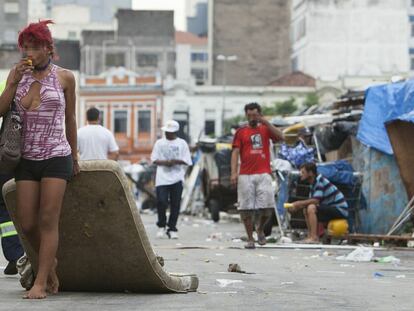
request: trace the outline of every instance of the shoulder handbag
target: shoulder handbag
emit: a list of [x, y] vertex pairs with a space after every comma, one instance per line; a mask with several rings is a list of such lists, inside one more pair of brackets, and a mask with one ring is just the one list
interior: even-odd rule
[[18, 164], [20, 160], [21, 156], [21, 140], [22, 124], [20, 116], [16, 109], [14, 101], [13, 101], [8, 112], [4, 115], [0, 131], [0, 173], [10, 173], [14, 171]]

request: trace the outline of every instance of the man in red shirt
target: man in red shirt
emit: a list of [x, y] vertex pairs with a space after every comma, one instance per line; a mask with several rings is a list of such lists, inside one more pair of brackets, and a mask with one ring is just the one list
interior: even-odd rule
[[[258, 244], [263, 245], [267, 243], [263, 229], [265, 224], [270, 217], [275, 206], [274, 191], [272, 184], [270, 161], [270, 139], [276, 141], [284, 139], [283, 133], [264, 118], [261, 114], [261, 108], [259, 104], [255, 103], [249, 103], [244, 108], [246, 117], [248, 121], [248, 125], [238, 129], [234, 137], [231, 164], [231, 181], [233, 185], [237, 185], [238, 191], [239, 211], [247, 233], [248, 241], [244, 248], [255, 249], [255, 242], [253, 238], [253, 217], [255, 212], [258, 212], [259, 218], [256, 230], [258, 237]], [[239, 154], [241, 163], [239, 173], [238, 171]]]

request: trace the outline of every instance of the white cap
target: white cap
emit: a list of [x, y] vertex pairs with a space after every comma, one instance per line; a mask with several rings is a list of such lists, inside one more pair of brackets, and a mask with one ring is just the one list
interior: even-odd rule
[[174, 120], [168, 120], [165, 124], [161, 129], [162, 131], [167, 132], [172, 132], [170, 133], [178, 132], [180, 127], [178, 122]]

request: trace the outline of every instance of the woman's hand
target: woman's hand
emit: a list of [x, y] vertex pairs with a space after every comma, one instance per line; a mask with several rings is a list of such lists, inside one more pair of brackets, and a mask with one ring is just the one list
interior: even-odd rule
[[22, 78], [25, 73], [30, 72], [34, 69], [34, 68], [31, 61], [27, 58], [22, 58], [16, 65], [13, 71], [13, 73], [11, 82], [14, 84], [18, 84]]
[[75, 176], [80, 173], [80, 167], [78, 161], [79, 160], [74, 160], [73, 163], [73, 176]]

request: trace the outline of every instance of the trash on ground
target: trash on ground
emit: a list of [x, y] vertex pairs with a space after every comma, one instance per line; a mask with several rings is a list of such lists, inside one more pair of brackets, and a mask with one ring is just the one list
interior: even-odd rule
[[294, 285], [294, 282], [281, 282], [281, 285]]
[[339, 256], [335, 258], [338, 260], [348, 261], [357, 262], [367, 262], [371, 261], [374, 256], [374, 252], [372, 248], [363, 247], [359, 247], [347, 255], [345, 256]]
[[287, 237], [281, 237], [280, 242], [284, 244], [289, 244], [293, 242], [291, 238]]
[[240, 266], [239, 264], [235, 263], [230, 263], [228, 268], [228, 272], [232, 272], [246, 274], [255, 274], [255, 273], [243, 271]]
[[228, 272], [234, 272], [241, 273], [245, 273], [245, 271], [241, 270], [240, 264], [239, 266], [237, 263], [230, 263], [228, 267]]
[[394, 277], [399, 279], [402, 278], [406, 278], [406, 275], [397, 275]]
[[374, 277], [378, 278], [382, 277], [386, 276], [385, 275], [379, 272], [375, 272], [374, 275]]
[[375, 258], [374, 261], [380, 263], [391, 263], [397, 265], [401, 263], [400, 259], [393, 256], [387, 256], [383, 257]]
[[244, 282], [241, 280], [223, 279], [216, 279], [216, 283], [219, 287], [223, 288], [228, 287], [239, 288], [243, 288], [240, 284]]

